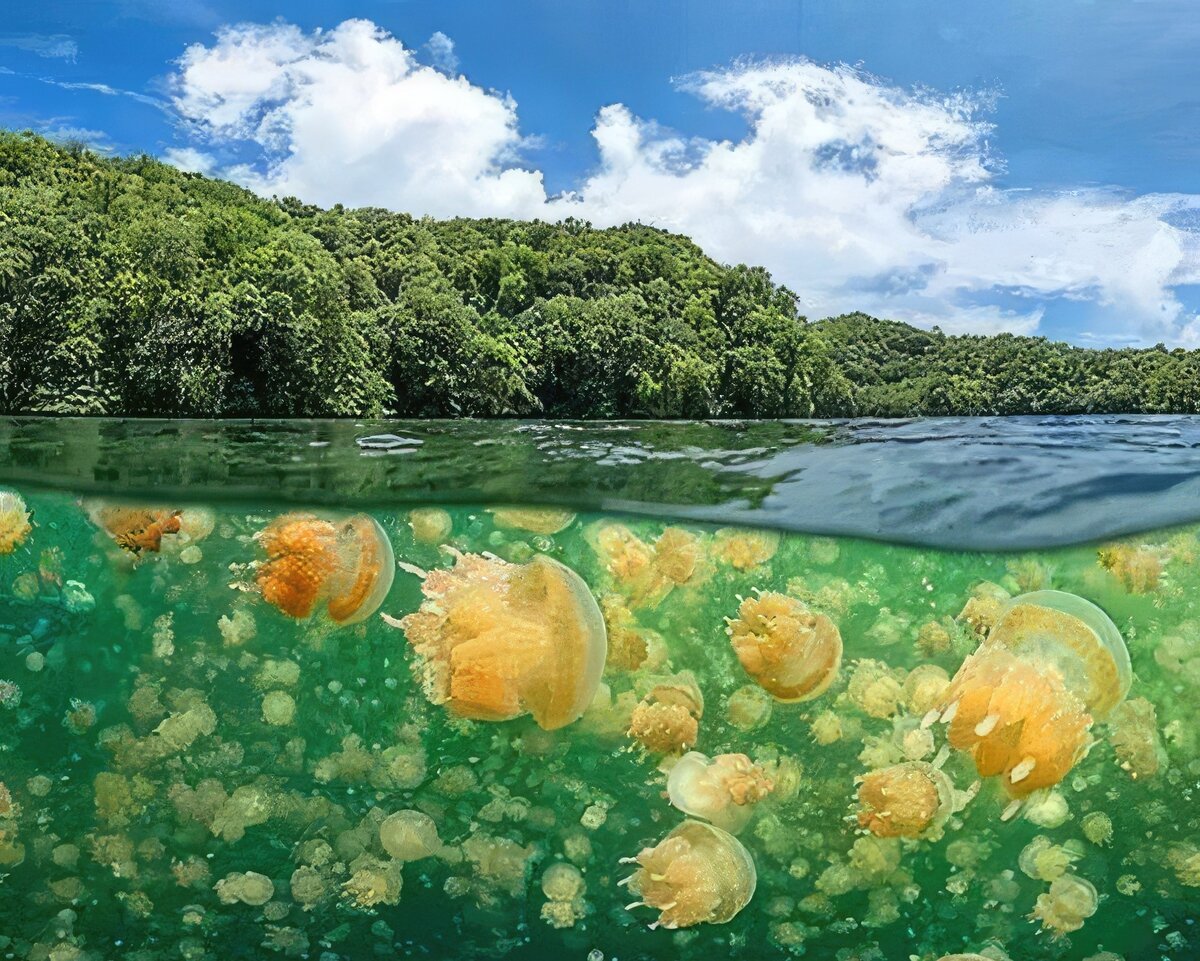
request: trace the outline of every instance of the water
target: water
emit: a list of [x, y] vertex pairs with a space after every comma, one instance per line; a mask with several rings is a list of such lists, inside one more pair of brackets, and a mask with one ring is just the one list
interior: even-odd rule
[[[0, 955], [19, 958], [498, 958], [654, 959], [795, 957], [930, 961], [958, 951], [1015, 959], [1185, 959], [1200, 953], [1196, 896], [1200, 886], [1199, 513], [1184, 496], [1195, 482], [1194, 423], [1186, 418], [809, 425], [178, 424], [26, 421], [9, 423], [0, 438], [0, 483], [22, 494], [33, 528], [0, 563], [0, 682], [0, 841]], [[528, 715], [505, 721], [465, 720], [441, 703], [400, 620], [423, 606], [421, 572], [457, 569], [451, 549], [522, 565], [547, 555], [579, 574], [608, 617], [609, 659], [598, 698], [577, 721], [546, 731]], [[1050, 756], [1070, 739], [1070, 710], [1030, 722], [1035, 779], [1060, 762], [1062, 779], [1010, 809], [1022, 782], [980, 775], [978, 756], [949, 744], [945, 686], [1001, 619], [1007, 598], [1049, 588], [1097, 603], [1121, 633], [1133, 670], [1124, 702], [1086, 732], [1091, 748], [1073, 764]], [[753, 898], [730, 922], [664, 930], [621, 882], [639, 866], [624, 863], [686, 820], [664, 796], [674, 756], [661, 745], [691, 724], [704, 755], [746, 754], [761, 801], [722, 809], [748, 819], [738, 836], [758, 871]], [[357, 624], [337, 625], [321, 600], [310, 618], [288, 618], [264, 597], [265, 528], [303, 507], [339, 521], [356, 512], [375, 519], [402, 566], [378, 611]], [[726, 627], [759, 592], [838, 630], [844, 655], [828, 690], [803, 703], [773, 702], [739, 661]], [[916, 837], [894, 838], [859, 797], [858, 777], [916, 761], [937, 767], [957, 791]], [[119, 495], [184, 511], [180, 533], [137, 532], [121, 546], [95, 523]], [[423, 811], [438, 829], [428, 857], [400, 863], [385, 849], [380, 826], [399, 811]], [[1081, 681], [1045, 639], [1020, 650], [1032, 668], [1023, 689], [1057, 676], [1080, 699]], [[514, 518], [488, 509], [507, 503], [569, 504], [572, 518]], [[634, 715], [639, 703], [684, 705], [671, 713]], [[536, 606], [526, 623], [501, 637], [537, 635]], [[651, 716], [641, 743], [626, 732]], [[556, 638], [583, 625], [556, 619]], [[1008, 702], [1006, 717], [1035, 715]]]

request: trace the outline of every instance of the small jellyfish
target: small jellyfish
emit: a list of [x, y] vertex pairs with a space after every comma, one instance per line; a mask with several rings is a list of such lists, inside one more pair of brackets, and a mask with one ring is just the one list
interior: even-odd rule
[[1144, 698], [1136, 698], [1121, 702], [1109, 716], [1109, 737], [1119, 766], [1135, 779], [1148, 779], [1167, 766], [1167, 757], [1158, 732], [1157, 714], [1153, 704]]
[[445, 704], [454, 714], [477, 720], [503, 721], [528, 713], [545, 730], [560, 728], [578, 719], [596, 696], [608, 649], [603, 618], [591, 591], [575, 572], [543, 554], [520, 566], [495, 557], [454, 552], [454, 568], [433, 570], [424, 576], [423, 591], [426, 599], [418, 610], [399, 620], [386, 618], [387, 622], [403, 629], [417, 657], [414, 667], [432, 704]]
[[420, 543], [434, 545], [444, 543], [449, 537], [452, 531], [453, 524], [451, 516], [448, 512], [440, 508], [418, 508], [411, 511], [408, 516], [408, 522], [413, 534], [414, 540]]
[[0, 555], [12, 554], [27, 538], [32, 529], [31, 516], [22, 497], [18, 493], [8, 490], [0, 490]]
[[1100, 565], [1117, 579], [1129, 593], [1138, 594], [1150, 593], [1158, 587], [1163, 571], [1163, 560], [1160, 552], [1148, 545], [1112, 544], [1099, 549], [1098, 556]]
[[978, 649], [965, 660], [928, 720], [938, 716], [949, 725], [948, 738], [952, 746], [971, 753], [980, 776], [1000, 776], [1009, 796], [1019, 799], [1058, 783], [1088, 749], [1093, 719], [1105, 716], [1123, 699], [1131, 683], [1130, 659], [1118, 629], [1099, 608], [1080, 597], [1056, 591], [1041, 591], [1013, 598]]
[[749, 820], [755, 805], [774, 790], [774, 782], [763, 769], [744, 754], [723, 754], [710, 758], [701, 753], [693, 751], [684, 755], [673, 767], [668, 778], [667, 791], [671, 804], [684, 813], [707, 821], [731, 833], [739, 833]]
[[1067, 872], [1056, 878], [1050, 885], [1049, 890], [1038, 897], [1031, 918], [1040, 921], [1044, 930], [1048, 930], [1056, 938], [1080, 929], [1086, 920], [1096, 912], [1098, 904], [1098, 895], [1094, 886], [1088, 881]]
[[719, 562], [726, 564], [739, 571], [748, 571], [772, 559], [779, 548], [780, 538], [777, 533], [765, 530], [732, 528], [722, 528], [715, 533], [714, 555]]
[[747, 732], [763, 727], [770, 719], [774, 702], [772, 697], [762, 688], [755, 684], [747, 684], [737, 689], [730, 695], [726, 704], [726, 715], [729, 723], [739, 730]]
[[645, 906], [657, 910], [660, 914], [650, 927], [681, 928], [703, 923], [726, 923], [737, 915], [751, 900], [756, 886], [756, 870], [749, 853], [739, 841], [726, 831], [700, 821], [686, 820], [653, 847], [644, 848], [636, 857], [622, 860], [638, 865], [633, 874], [624, 881], [639, 900], [629, 905], [629, 909]]
[[429, 815], [413, 810], [400, 810], [384, 819], [379, 828], [380, 844], [391, 857], [401, 861], [414, 861], [438, 855], [444, 850], [435, 823]]
[[698, 736], [699, 723], [704, 711], [703, 696], [692, 674], [686, 671], [674, 676], [650, 679], [650, 689], [633, 710], [628, 734], [647, 750], [665, 754], [680, 752], [695, 744]]
[[841, 663], [842, 639], [836, 626], [827, 616], [810, 610], [794, 598], [774, 592], [757, 593], [741, 601], [736, 618], [727, 620], [727, 631], [736, 654], [746, 672], [780, 702], [801, 702], [811, 700], [823, 693], [834, 681]]
[[575, 520], [576, 514], [571, 511], [555, 508], [519, 508], [512, 507], [491, 509], [493, 520], [497, 527], [508, 529], [515, 529], [548, 536], [561, 532]]
[[277, 518], [255, 536], [267, 557], [257, 567], [255, 578], [263, 597], [286, 615], [296, 618], [308, 618], [323, 603], [330, 618], [337, 624], [346, 625], [363, 621], [379, 607], [392, 585], [396, 565], [391, 545], [384, 531], [375, 520], [364, 514], [334, 521], [302, 513], [291, 513]]
[[155, 506], [114, 503], [98, 499], [84, 499], [82, 505], [90, 521], [98, 528], [108, 534], [119, 547], [135, 556], [145, 552], [160, 552], [164, 536], [179, 534], [182, 527], [182, 510]]
[[953, 786], [946, 774], [932, 764], [921, 761], [910, 761], [871, 771], [858, 778], [859, 826], [879, 837], [935, 838], [940, 836], [942, 828], [954, 810], [955, 794]]

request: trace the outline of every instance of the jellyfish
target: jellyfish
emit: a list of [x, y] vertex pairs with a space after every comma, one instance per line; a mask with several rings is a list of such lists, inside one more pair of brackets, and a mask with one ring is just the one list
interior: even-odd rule
[[858, 778], [859, 825], [878, 837], [937, 838], [955, 807], [955, 791], [947, 775], [933, 764], [920, 761], [910, 761], [871, 771]]
[[90, 521], [98, 528], [108, 534], [119, 547], [135, 556], [145, 552], [160, 552], [164, 536], [179, 534], [182, 528], [182, 510], [156, 506], [115, 503], [98, 499], [84, 499], [82, 505]]
[[751, 901], [756, 885], [756, 869], [749, 853], [735, 837], [715, 826], [694, 820], [685, 820], [653, 847], [644, 848], [636, 857], [622, 860], [639, 866], [624, 882], [639, 899], [627, 908], [650, 907], [660, 912], [652, 926], [673, 929], [704, 923], [727, 923]]
[[303, 513], [291, 513], [277, 518], [255, 536], [268, 558], [257, 566], [256, 581], [264, 598], [286, 615], [296, 618], [308, 618], [323, 604], [331, 620], [342, 626], [361, 622], [375, 612], [391, 588], [396, 566], [391, 545], [384, 531], [374, 519], [362, 514], [339, 520], [330, 520]]
[[491, 509], [493, 520], [497, 527], [508, 529], [515, 529], [548, 536], [561, 532], [575, 520], [576, 514], [571, 511], [555, 508], [519, 508], [512, 507]]
[[1000, 776], [1008, 795], [1018, 800], [1061, 781], [1090, 746], [1093, 720], [1106, 716], [1125, 696], [1132, 680], [1128, 652], [1117, 628], [1099, 608], [1080, 597], [1056, 591], [1039, 591], [1010, 600], [981, 646], [962, 663], [938, 706], [926, 718], [930, 723], [936, 717], [949, 724], [948, 739], [952, 747], [971, 753], [980, 776]]
[[721, 562], [730, 566], [739, 571], [748, 571], [773, 558], [779, 547], [780, 539], [777, 533], [764, 530], [725, 528], [717, 531], [715, 536], [714, 555]]
[[775, 784], [762, 768], [744, 754], [723, 754], [710, 758], [699, 752], [691, 751], [684, 755], [671, 770], [667, 785], [668, 796], [672, 804], [685, 814], [702, 819], [733, 834], [739, 833], [749, 820], [754, 806], [771, 793]]
[[1040, 921], [1044, 930], [1049, 930], [1055, 938], [1079, 930], [1086, 919], [1094, 914], [1098, 906], [1098, 893], [1091, 883], [1071, 873], [1065, 873], [1053, 880], [1047, 892], [1038, 897], [1031, 918]]
[[449, 538], [453, 527], [453, 522], [450, 514], [442, 508], [416, 508], [408, 514], [408, 523], [413, 533], [414, 541], [425, 544], [440, 544]]
[[18, 493], [7, 490], [0, 490], [0, 555], [12, 554], [27, 538], [32, 529], [30, 514], [23, 499]]
[[648, 692], [636, 706], [632, 714], [628, 735], [650, 751], [666, 754], [679, 752], [696, 743], [699, 723], [704, 711], [703, 696], [691, 672], [685, 671], [673, 676], [652, 679]]
[[501, 722], [528, 713], [545, 730], [557, 729], [578, 720], [595, 696], [605, 664], [607, 645], [603, 616], [589, 588], [575, 572], [543, 554], [524, 565], [511, 564], [497, 557], [453, 552], [454, 568], [433, 570], [424, 576], [423, 591], [426, 599], [417, 611], [401, 619], [384, 618], [404, 631], [416, 655], [414, 667], [432, 704], [443, 704], [460, 717]]
[[1161, 553], [1148, 545], [1112, 544], [1098, 550], [1099, 564], [1115, 577], [1129, 593], [1140, 594], [1150, 593], [1158, 587], [1163, 571], [1163, 559]]
[[827, 616], [810, 610], [794, 598], [774, 592], [756, 594], [741, 601], [736, 618], [728, 620], [727, 632], [740, 662], [748, 674], [780, 702], [800, 702], [815, 699], [830, 686], [837, 675], [842, 655], [842, 639], [836, 626]]
[[380, 842], [383, 848], [392, 858], [402, 861], [415, 861], [440, 854], [444, 850], [434, 820], [427, 814], [414, 810], [400, 810], [384, 819], [379, 828]]

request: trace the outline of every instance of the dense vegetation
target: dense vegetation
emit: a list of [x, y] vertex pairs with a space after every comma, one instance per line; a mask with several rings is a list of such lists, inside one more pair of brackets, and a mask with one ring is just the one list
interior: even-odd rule
[[227, 183], [187, 174], [147, 157], [109, 159], [33, 136], [0, 132], [0, 411], [11, 413], [340, 416], [386, 413], [415, 416], [747, 417], [1168, 410], [1200, 410], [1198, 357], [1180, 350], [1093, 351], [1023, 337], [951, 337], [857, 314], [809, 325], [797, 312], [795, 297], [760, 268], [719, 266], [685, 238], [637, 224], [602, 230], [581, 222], [435, 221], [377, 209], [318, 209], [294, 199], [267, 201]]

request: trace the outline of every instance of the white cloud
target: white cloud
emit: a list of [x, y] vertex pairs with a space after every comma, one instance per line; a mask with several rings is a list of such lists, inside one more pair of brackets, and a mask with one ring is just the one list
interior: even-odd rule
[[370, 22], [357, 20], [311, 35], [287, 24], [226, 26], [211, 45], [190, 46], [179, 62], [174, 103], [197, 139], [241, 150], [245, 162], [223, 171], [262, 193], [292, 194], [319, 204], [377, 205], [436, 215], [584, 217], [601, 226], [639, 220], [686, 233], [719, 260], [762, 264], [797, 293], [810, 317], [857, 309], [954, 331], [1036, 330], [1047, 306], [1067, 298], [1090, 304], [1089, 337], [1117, 339], [1132, 332], [1146, 341], [1200, 342], [1200, 321], [1188, 315], [1172, 288], [1200, 281], [1196, 243], [1200, 198], [1184, 195], [1129, 197], [1113, 190], [1023, 191], [1003, 187], [1003, 171], [991, 153], [990, 94], [903, 90], [846, 66], [828, 67], [801, 60], [743, 63], [685, 78], [678, 87], [716, 109], [738, 112], [748, 127], [739, 141], [714, 141], [671, 134], [616, 103], [600, 110], [593, 129], [600, 163], [572, 194], [548, 199], [539, 172], [522, 168], [518, 152], [531, 143], [520, 135], [514, 100], [451, 74], [452, 42], [427, 47], [445, 72], [418, 63], [411, 50]]
[[163, 156], [164, 161], [184, 171], [205, 174], [210, 174], [217, 169], [217, 159], [210, 154], [192, 147], [173, 147], [166, 150]]
[[78, 53], [78, 46], [75, 40], [65, 35], [22, 34], [13, 36], [0, 37], [0, 46], [10, 47], [23, 50], [47, 59], [62, 59], [74, 62]]
[[307, 34], [286, 24], [236, 26], [223, 29], [212, 46], [194, 45], [184, 52], [176, 80], [175, 106], [202, 139], [245, 142], [255, 148], [259, 167], [241, 167], [241, 180], [259, 192], [295, 195], [319, 204], [378, 205], [443, 216], [457, 214], [536, 215], [546, 198], [540, 173], [515, 167], [515, 155], [521, 144], [514, 101], [418, 63], [411, 51], [369, 21], [349, 20], [330, 31]]
[[430, 38], [426, 45], [433, 65], [438, 69], [447, 74], [454, 74], [458, 72], [459, 60], [455, 51], [454, 42], [444, 33], [437, 31]]

